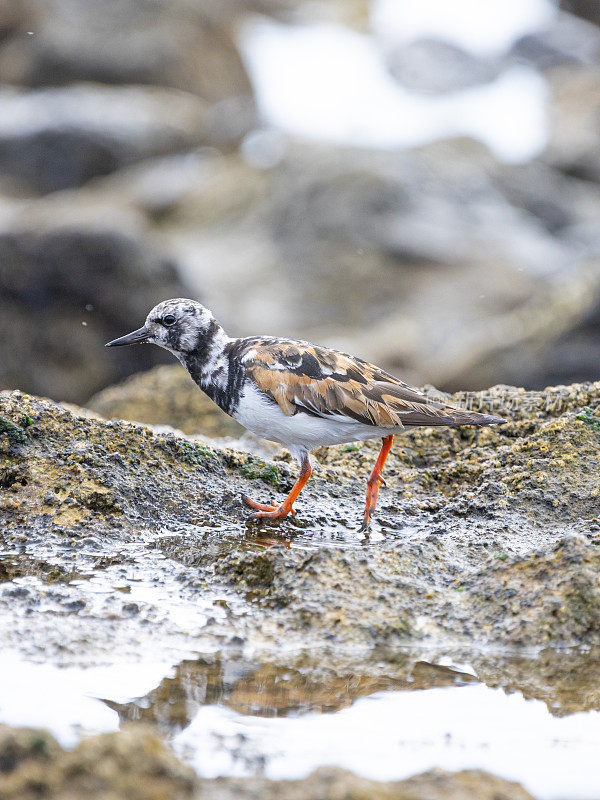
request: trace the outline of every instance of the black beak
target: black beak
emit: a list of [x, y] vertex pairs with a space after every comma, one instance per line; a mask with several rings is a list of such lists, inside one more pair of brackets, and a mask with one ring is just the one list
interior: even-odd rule
[[106, 347], [120, 346], [129, 345], [137, 343], [142, 343], [148, 340], [150, 336], [150, 333], [145, 326], [141, 328], [121, 337], [106, 343]]

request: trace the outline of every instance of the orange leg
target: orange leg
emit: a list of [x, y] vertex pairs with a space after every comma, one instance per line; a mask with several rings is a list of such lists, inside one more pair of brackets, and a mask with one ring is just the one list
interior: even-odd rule
[[393, 434], [382, 439], [382, 446], [378, 458], [371, 474], [367, 482], [367, 487], [366, 502], [363, 523], [360, 530], [367, 530], [369, 526], [371, 515], [376, 506], [379, 491], [379, 487], [381, 483], [385, 484], [384, 480], [380, 474], [391, 449], [393, 441]]
[[305, 454], [302, 460], [299, 476], [291, 491], [280, 506], [262, 504], [252, 500], [245, 495], [242, 495], [242, 499], [247, 505], [256, 510], [256, 513], [251, 516], [255, 519], [264, 518], [283, 518], [290, 514], [295, 515], [293, 504], [308, 481], [312, 472], [308, 455], [309, 454]]

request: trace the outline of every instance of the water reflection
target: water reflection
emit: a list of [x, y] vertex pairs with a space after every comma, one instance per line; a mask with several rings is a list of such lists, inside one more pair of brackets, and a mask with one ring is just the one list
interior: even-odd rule
[[56, 559], [55, 564], [43, 559], [37, 558], [25, 553], [8, 552], [0, 552], [0, 583], [10, 582], [22, 577], [32, 575], [39, 577], [45, 584], [60, 583], [68, 583], [74, 580], [91, 578], [91, 573], [65, 569]]
[[185, 660], [175, 668], [174, 675], [164, 678], [158, 687], [146, 695], [124, 704], [104, 701], [119, 713], [121, 721], [142, 721], [157, 725], [162, 732], [167, 734], [181, 730], [189, 724], [201, 706], [219, 704], [240, 714], [262, 717], [281, 717], [311, 712], [330, 713], [348, 707], [358, 698], [389, 690], [415, 690], [447, 686], [462, 686], [478, 681], [472, 675], [422, 661], [408, 661], [397, 670], [397, 674], [360, 674], [350, 671], [335, 671], [297, 667], [269, 662], [258, 664], [242, 659], [237, 660], [217, 658], [213, 660]]
[[410, 649], [353, 656], [334, 650], [291, 654], [288, 658], [261, 660], [246, 657], [237, 649], [172, 663], [123, 663], [101, 668], [56, 667], [29, 664], [4, 654], [0, 664], [0, 722], [50, 728], [64, 744], [74, 744], [83, 731], [115, 730], [123, 722], [142, 721], [157, 728], [185, 759], [203, 776], [264, 774], [270, 777], [298, 777], [323, 764], [335, 764], [379, 780], [398, 779], [435, 766], [453, 770], [476, 766], [517, 781], [543, 800], [564, 797], [595, 799], [600, 793], [596, 764], [600, 740], [600, 660], [598, 651], [553, 650], [531, 655], [465, 650], [441, 651]]
[[553, 716], [565, 716], [583, 711], [600, 710], [600, 651], [596, 648], [583, 650], [578, 649], [546, 650], [532, 657], [515, 654], [504, 654], [500, 657], [480, 656], [473, 661], [479, 678], [489, 686], [501, 688], [508, 693], [520, 692], [526, 699], [538, 699], [543, 701]]

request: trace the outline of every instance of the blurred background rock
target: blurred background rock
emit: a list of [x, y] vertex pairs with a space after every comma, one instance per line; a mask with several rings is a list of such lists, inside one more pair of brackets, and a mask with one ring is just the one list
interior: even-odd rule
[[375, 360], [415, 384], [433, 383], [443, 390], [477, 389], [501, 382], [531, 388], [598, 377], [600, 336], [600, 16], [596, 2], [536, 0], [422, 0], [121, 0], [3, 0], [0, 9], [0, 386], [82, 403], [94, 393], [132, 373], [170, 360], [157, 347], [104, 351], [102, 343], [140, 325], [152, 304], [170, 296], [193, 296], [208, 304], [231, 334], [269, 333], [311, 339]]

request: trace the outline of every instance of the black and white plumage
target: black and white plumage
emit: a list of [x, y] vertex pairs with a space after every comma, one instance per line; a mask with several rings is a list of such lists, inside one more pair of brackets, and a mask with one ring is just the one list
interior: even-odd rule
[[383, 439], [382, 450], [369, 480], [363, 527], [368, 526], [377, 498], [383, 464], [391, 446], [393, 436], [407, 427], [426, 426], [492, 425], [506, 422], [499, 417], [462, 410], [437, 402], [385, 371], [359, 358], [305, 342], [273, 337], [230, 338], [207, 308], [192, 300], [174, 299], [158, 304], [149, 314], [142, 328], [107, 344], [112, 347], [150, 341], [172, 352], [186, 368], [199, 387], [223, 410], [255, 434], [284, 445], [300, 462], [300, 477], [289, 496], [280, 506], [263, 505], [244, 497], [245, 502], [256, 510], [255, 517], [282, 517], [294, 512], [293, 503], [310, 476], [309, 452], [318, 447], [374, 438]]

